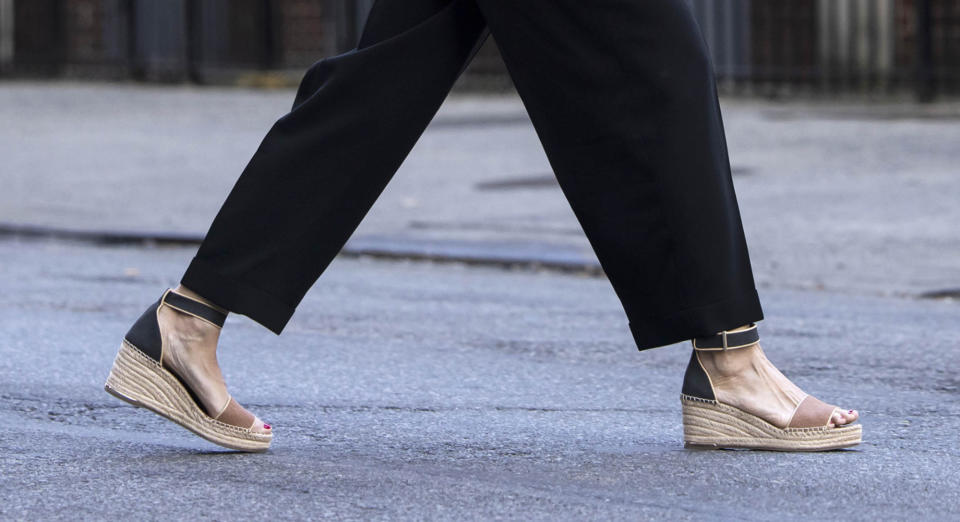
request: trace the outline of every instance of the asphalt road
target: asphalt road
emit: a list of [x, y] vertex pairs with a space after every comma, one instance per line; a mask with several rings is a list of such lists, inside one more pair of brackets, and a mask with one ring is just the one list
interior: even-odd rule
[[183, 248], [93, 247], [75, 243], [5, 239], [0, 243], [0, 519], [317, 518], [356, 519], [485, 519], [872, 520], [957, 519], [960, 515], [960, 380], [956, 361], [960, 351], [960, 309], [955, 302], [778, 288], [761, 290], [768, 316], [761, 329], [769, 356], [808, 391], [862, 411], [866, 442], [857, 449], [817, 454], [686, 450], [682, 448], [678, 393], [689, 347], [677, 346], [637, 354], [615, 297], [604, 279], [555, 273], [357, 259], [338, 259], [311, 292], [284, 335], [276, 337], [242, 317], [229, 318], [220, 356], [234, 396], [276, 427], [275, 447], [264, 455], [225, 452], [150, 414], [115, 400], [101, 388], [125, 329], [166, 286], [174, 284], [193, 251]]
[[[929, 106], [866, 104], [836, 101], [794, 103], [724, 99], [724, 116], [737, 191], [758, 284], [770, 288], [822, 289], [846, 293], [914, 296], [929, 292], [960, 291], [960, 188], [957, 153], [960, 136], [960, 102], [946, 102]], [[294, 92], [91, 83], [1, 82], [0, 121], [13, 123], [0, 126], [0, 226], [12, 223], [87, 230], [156, 231], [202, 236], [233, 183], [274, 121], [291, 107]], [[454, 97], [449, 99], [359, 229], [350, 247], [356, 250], [382, 250], [457, 257], [542, 260], [596, 265], [596, 260], [556, 182], [534, 130], [517, 97]]]

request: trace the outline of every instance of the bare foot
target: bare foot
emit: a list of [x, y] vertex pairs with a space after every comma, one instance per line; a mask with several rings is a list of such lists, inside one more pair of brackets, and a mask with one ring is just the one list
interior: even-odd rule
[[[164, 306], [160, 308], [158, 315], [159, 323], [164, 349], [162, 362], [164, 366], [173, 370], [197, 396], [208, 415], [228, 424], [251, 429], [256, 432], [269, 433], [271, 428], [254, 415], [232, 400], [229, 394], [216, 357], [216, 350], [221, 329], [205, 321]], [[174, 291], [192, 298], [225, 312], [190, 290], [180, 286]]]
[[[788, 379], [766, 358], [761, 346], [757, 343], [748, 347], [725, 351], [702, 351], [698, 353], [701, 362], [712, 383], [717, 401], [735, 407], [759, 417], [778, 427], [784, 428], [790, 423], [799, 405], [808, 395]], [[830, 422], [830, 427], [846, 425], [855, 421], [860, 417], [857, 411], [841, 408], [834, 412]]]

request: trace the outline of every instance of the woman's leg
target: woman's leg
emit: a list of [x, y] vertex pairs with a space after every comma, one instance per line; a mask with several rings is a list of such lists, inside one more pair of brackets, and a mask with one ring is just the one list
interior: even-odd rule
[[[683, 0], [527, 0], [478, 0], [560, 183], [626, 311], [638, 348], [645, 349], [710, 335], [759, 321], [762, 317], [734, 191], [712, 67], [695, 19]], [[773, 423], [788, 420], [806, 396], [767, 361], [755, 342], [744, 350], [702, 352], [699, 359], [723, 400]], [[855, 412], [832, 414], [833, 425], [855, 420]]]
[[[221, 324], [227, 310], [247, 315], [279, 334], [302, 297], [342, 247], [418, 139], [454, 83], [486, 36], [485, 23], [473, 0], [377, 0], [357, 50], [318, 62], [308, 71], [298, 91], [293, 109], [273, 126], [229, 195], [179, 286], [151, 307], [128, 333], [107, 385], [108, 391], [136, 404], [153, 404], [153, 409], [215, 442], [240, 449], [265, 449], [272, 429], [231, 399], [217, 363], [216, 350]], [[184, 389], [208, 417], [193, 415], [190, 406], [169, 397], [181, 395]], [[239, 440], [214, 421], [244, 428]]]
[[623, 304], [640, 349], [669, 344], [762, 319], [733, 187], [711, 67], [695, 21], [681, 0], [525, 1], [479, 0], [485, 16], [542, 141], [559, 182]]
[[473, 0], [379, 0], [375, 5], [357, 50], [317, 62], [306, 74], [291, 112], [274, 124], [236, 184], [213, 223], [198, 252], [182, 279], [182, 284], [224, 308], [248, 316], [279, 334], [301, 299], [346, 242], [421, 135], [485, 35], [485, 23]]

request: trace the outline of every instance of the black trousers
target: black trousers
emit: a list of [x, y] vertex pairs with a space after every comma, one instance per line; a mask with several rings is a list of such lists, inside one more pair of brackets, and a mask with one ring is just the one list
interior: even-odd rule
[[407, 155], [488, 32], [494, 36], [562, 188], [625, 309], [638, 347], [644, 349], [711, 334], [762, 319], [732, 182], [712, 66], [694, 18], [683, 0], [378, 0], [356, 50], [315, 63], [305, 75], [291, 111], [275, 123], [235, 185], [181, 283], [226, 309], [248, 316], [279, 334], [302, 298], [346, 242]]

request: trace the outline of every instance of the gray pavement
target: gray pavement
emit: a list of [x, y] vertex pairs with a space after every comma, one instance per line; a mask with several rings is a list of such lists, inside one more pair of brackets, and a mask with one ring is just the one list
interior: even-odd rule
[[605, 280], [546, 272], [500, 270], [459, 265], [338, 259], [307, 298], [284, 336], [276, 337], [243, 318], [229, 318], [220, 357], [235, 396], [277, 427], [274, 448], [264, 455], [227, 453], [152, 415], [109, 397], [101, 387], [121, 336], [140, 310], [178, 277], [192, 248], [93, 247], [69, 242], [1, 240], [0, 363], [0, 519], [312, 518], [351, 519], [557, 519], [798, 520], [822, 519], [877, 520], [955, 519], [960, 516], [957, 434], [960, 424], [956, 359], [960, 325], [956, 303], [790, 290], [762, 290], [768, 316], [763, 332], [771, 358], [810, 392], [861, 409], [866, 441], [859, 449], [818, 454], [683, 450], [677, 393], [689, 348], [682, 345], [636, 354], [616, 299]]
[[[225, 452], [144, 411], [134, 409], [103, 393], [102, 384], [121, 337], [141, 310], [179, 277], [194, 247], [96, 246], [84, 242], [21, 239], [31, 231], [67, 230], [94, 237], [106, 233], [197, 240], [265, 131], [290, 103], [292, 92], [94, 84], [0, 82], [0, 370], [0, 519], [148, 518], [523, 519], [875, 519], [960, 518], [959, 382], [955, 360], [960, 353], [960, 208], [960, 183], [955, 151], [960, 133], [960, 103], [918, 107], [899, 105], [726, 100], [724, 106], [736, 183], [767, 320], [761, 326], [770, 357], [811, 393], [862, 411], [866, 442], [855, 450], [805, 455], [682, 449], [678, 394], [687, 346], [636, 353], [615, 295], [594, 267], [596, 262], [555, 182], [520, 102], [512, 97], [458, 97], [450, 99], [349, 245], [349, 252], [395, 258], [340, 257], [310, 293], [283, 336], [276, 337], [239, 316], [229, 318], [220, 357], [235, 396], [278, 429], [273, 450], [260, 456]], [[574, 272], [483, 267], [474, 264], [574, 267]], [[469, 261], [475, 264], [415, 262], [402, 257]]]
[[[824, 289], [873, 295], [913, 295], [960, 288], [960, 185], [956, 151], [960, 140], [960, 102], [924, 107], [841, 102], [791, 103], [728, 100], [724, 107], [736, 184], [758, 282], [762, 287]], [[0, 83], [0, 121], [13, 123], [0, 127], [0, 225], [41, 225], [72, 229], [170, 233], [200, 237], [271, 123], [288, 109], [294, 93], [221, 88], [149, 87], [128, 84]], [[349, 248], [356, 251], [515, 261], [545, 260], [563, 265], [595, 266], [596, 261], [581, 230], [555, 182], [534, 131], [515, 97], [452, 97], [361, 226]]]

